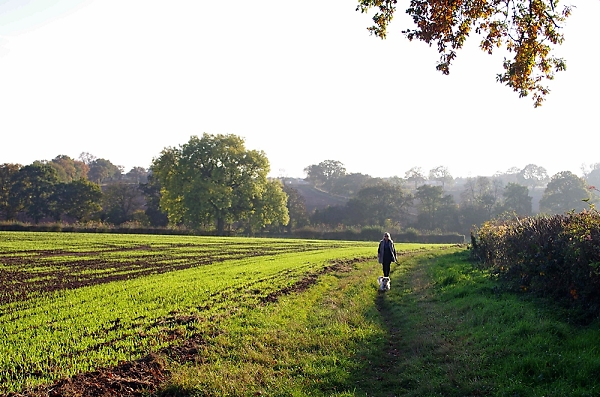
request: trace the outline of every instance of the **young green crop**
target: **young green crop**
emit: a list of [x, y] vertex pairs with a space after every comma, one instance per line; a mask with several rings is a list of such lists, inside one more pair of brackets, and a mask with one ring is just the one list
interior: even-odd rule
[[[219, 332], [215, 327], [215, 319], [228, 317], [263, 304], [269, 296], [297, 283], [308, 276], [317, 274], [334, 261], [376, 257], [376, 243], [281, 239], [259, 239], [171, 236], [116, 235], [63, 233], [20, 233], [0, 233], [0, 285], [2, 289], [0, 311], [0, 392], [7, 392], [50, 382], [56, 379], [138, 358], [152, 351], [177, 344], [190, 335]], [[406, 249], [419, 249], [424, 245], [410, 245]]]

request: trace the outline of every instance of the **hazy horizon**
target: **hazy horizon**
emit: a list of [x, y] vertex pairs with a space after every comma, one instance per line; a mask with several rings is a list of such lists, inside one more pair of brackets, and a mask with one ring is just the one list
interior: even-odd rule
[[[346, 169], [346, 174], [358, 173], [377, 178], [389, 178], [396, 177], [405, 178], [405, 172], [411, 168], [405, 170], [400, 174], [394, 174], [378, 176], [375, 176], [359, 170], [348, 170], [345, 164], [342, 163]], [[570, 170], [560, 170], [554, 173], [550, 173], [544, 165], [540, 164], [535, 164], [530, 162], [521, 167], [515, 167], [521, 171], [526, 165], [532, 164], [545, 168], [550, 178], [557, 173], [564, 171], [570, 171], [580, 177], [584, 176], [581, 168], [578, 173]], [[134, 165], [128, 168], [116, 163], [111, 158], [103, 158], [104, 159], [119, 167], [123, 167], [123, 174], [125, 174], [135, 167], [141, 167], [148, 170], [149, 166], [138, 165]], [[495, 173], [490, 175], [484, 174], [457, 175], [456, 176], [448, 166], [448, 170], [454, 179], [460, 178], [479, 177], [477, 176], [494, 177]], [[276, 175], [272, 169], [268, 177], [279, 178], [283, 177], [292, 178], [297, 178], [302, 179], [306, 178], [306, 174], [303, 171], [302, 175]], [[16, 163], [23, 166], [28, 165], [36, 161], [46, 161], [48, 162], [60, 155], [56, 155], [51, 158], [45, 159], [38, 159], [26, 164], [22, 163]], [[425, 176], [428, 177], [430, 169], [421, 168]], [[499, 174], [506, 174], [509, 169], [503, 170], [499, 170]], [[324, 159], [314, 164], [315, 165], [326, 160], [337, 160], [335, 159]], [[75, 160], [79, 160], [79, 156], [76, 157], [68, 156]], [[0, 158], [0, 164], [8, 163], [1, 160]], [[305, 168], [313, 164], [306, 164]], [[445, 166], [444, 164], [440, 164], [437, 166]], [[592, 166], [594, 164], [587, 164], [588, 166]], [[84, 152], [93, 155], [91, 152]], [[417, 164], [413, 167], [419, 167]], [[96, 158], [101, 158], [101, 157], [96, 156]]]

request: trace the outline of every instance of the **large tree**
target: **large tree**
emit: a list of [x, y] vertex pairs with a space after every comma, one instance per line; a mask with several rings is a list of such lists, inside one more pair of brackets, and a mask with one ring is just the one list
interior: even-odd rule
[[120, 167], [115, 165], [108, 160], [104, 159], [94, 159], [89, 165], [88, 179], [94, 183], [101, 184], [107, 181], [112, 181], [119, 180], [122, 175], [122, 171]]
[[86, 221], [91, 219], [100, 211], [101, 207], [102, 191], [98, 185], [83, 178], [66, 183], [62, 182], [56, 185], [54, 193], [51, 197], [53, 215], [56, 220], [60, 220], [63, 215], [71, 217], [78, 221]]
[[508, 212], [513, 212], [521, 216], [528, 216], [532, 215], [532, 198], [529, 194], [528, 187], [515, 183], [510, 182], [506, 186], [503, 193], [504, 199], [502, 206], [502, 210]]
[[446, 184], [451, 184], [454, 180], [447, 167], [443, 166], [437, 166], [429, 171], [429, 180], [437, 182], [441, 184], [442, 189], [444, 189]]
[[335, 180], [346, 175], [346, 170], [343, 164], [336, 160], [325, 160], [317, 164], [308, 166], [303, 170], [307, 175], [307, 180], [316, 186], [323, 187], [329, 191], [331, 188]]
[[425, 184], [418, 187], [414, 197], [418, 200], [418, 213], [416, 226], [421, 229], [432, 230], [438, 229], [444, 231], [458, 231], [460, 228], [458, 222], [458, 206], [451, 194], [444, 194], [444, 189], [440, 186], [433, 186]]
[[415, 186], [415, 191], [417, 188], [419, 183], [423, 183], [426, 181], [426, 177], [421, 167], [419, 167], [415, 166], [405, 172], [405, 179], [410, 182], [414, 182]]
[[444, 202], [444, 189], [440, 186], [421, 185], [417, 188], [417, 192], [415, 194], [415, 198], [419, 200], [419, 225], [426, 229], [432, 230], [436, 228], [438, 223], [437, 214]]
[[137, 166], [135, 167], [134, 167], [128, 172], [123, 176], [123, 179], [131, 183], [132, 182], [136, 183], [143, 184], [147, 183], [148, 179], [148, 172], [145, 168]]
[[56, 169], [58, 178], [62, 182], [70, 182], [82, 178], [86, 178], [89, 171], [89, 166], [80, 160], [75, 160], [65, 155], [60, 155], [47, 163], [51, 166]]
[[22, 167], [14, 176], [14, 182], [11, 187], [11, 191], [9, 199], [9, 205], [13, 208], [22, 210], [37, 223], [44, 217], [53, 215], [53, 198], [55, 191], [55, 187], [59, 182], [55, 169], [49, 165], [38, 162], [34, 162], [33, 164]]
[[534, 164], [528, 164], [519, 172], [518, 177], [519, 181], [524, 185], [533, 189], [540, 187], [544, 187], [548, 183], [549, 179], [547, 172], [545, 168]]
[[462, 218], [462, 224], [469, 228], [473, 225], [477, 225], [491, 218], [499, 209], [499, 199], [501, 194], [502, 180], [495, 178], [492, 179], [482, 176], [475, 178], [467, 178], [461, 197], [460, 210]]
[[215, 223], [218, 235], [224, 234], [226, 224], [249, 219], [267, 188], [267, 175], [269, 171], [269, 162], [263, 151], [246, 150], [243, 138], [233, 135], [210, 135], [205, 133], [202, 137], [192, 136], [189, 142], [177, 148], [165, 148], [158, 158], [154, 159], [151, 170], [161, 185], [160, 207], [167, 213], [170, 222], [176, 224], [182, 223], [195, 228]]
[[287, 195], [283, 190], [283, 184], [278, 180], [270, 180], [262, 188], [259, 194], [255, 198], [253, 204], [253, 209], [249, 214], [245, 222], [248, 233], [252, 235], [258, 230], [262, 229], [268, 226], [272, 226], [277, 228], [281, 228], [289, 223], [290, 219], [287, 204]]
[[565, 213], [572, 210], [579, 211], [587, 208], [588, 204], [584, 200], [588, 200], [592, 197], [585, 181], [581, 178], [569, 171], [564, 171], [558, 173], [553, 176], [548, 184], [540, 201], [540, 208], [542, 212], [557, 214]]
[[[552, 55], [552, 46], [563, 43], [561, 28], [572, 9], [568, 6], [559, 7], [559, 0], [472, 1], [464, 0], [411, 0], [406, 11], [416, 26], [402, 31], [409, 40], [416, 39], [437, 47], [440, 57], [437, 69], [447, 75], [458, 49], [462, 48], [468, 36], [473, 32], [481, 38], [480, 48], [490, 54], [497, 48], [503, 47], [514, 56], [510, 59], [505, 58], [503, 64], [504, 72], [497, 74], [497, 81], [510, 87], [522, 97], [532, 93], [535, 107], [540, 106], [549, 90], [544, 84], [544, 80], [552, 80], [555, 72], [564, 70], [566, 66], [565, 61]], [[397, 0], [358, 0], [357, 10], [364, 12], [376, 11], [373, 17], [374, 25], [368, 28], [374, 35], [384, 39], [387, 34], [387, 29], [396, 11]]]

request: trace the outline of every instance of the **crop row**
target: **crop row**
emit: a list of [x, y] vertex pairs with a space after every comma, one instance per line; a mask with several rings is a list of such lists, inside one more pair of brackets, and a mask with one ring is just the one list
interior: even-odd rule
[[[323, 249], [325, 243], [317, 241], [288, 240], [226, 239], [162, 236], [154, 237], [122, 235], [96, 235], [48, 233], [0, 233], [0, 304], [22, 301], [44, 293], [146, 276], [248, 257], [262, 257], [284, 252], [305, 252]], [[331, 248], [346, 246], [343, 242], [326, 243]]]

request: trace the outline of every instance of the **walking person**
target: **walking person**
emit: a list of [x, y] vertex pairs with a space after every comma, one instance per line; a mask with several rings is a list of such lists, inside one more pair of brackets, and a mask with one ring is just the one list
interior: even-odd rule
[[384, 277], [389, 277], [390, 270], [390, 266], [391, 262], [396, 262], [396, 252], [393, 241], [390, 237], [390, 233], [384, 232], [383, 239], [379, 242], [378, 253], [378, 261], [382, 264], [383, 272]]

